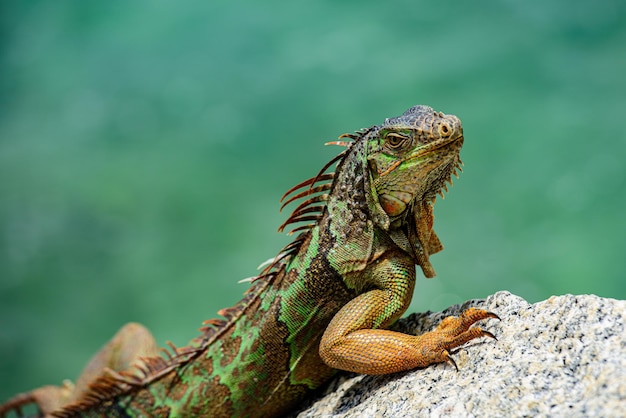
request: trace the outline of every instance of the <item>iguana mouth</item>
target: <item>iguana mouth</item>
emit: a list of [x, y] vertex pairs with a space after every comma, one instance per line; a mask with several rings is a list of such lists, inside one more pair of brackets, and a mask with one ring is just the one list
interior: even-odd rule
[[440, 139], [430, 143], [426, 144], [418, 150], [415, 154], [408, 157], [405, 161], [425, 155], [430, 153], [436, 150], [447, 147], [457, 142], [463, 142], [464, 138], [463, 134], [457, 135], [459, 136]]

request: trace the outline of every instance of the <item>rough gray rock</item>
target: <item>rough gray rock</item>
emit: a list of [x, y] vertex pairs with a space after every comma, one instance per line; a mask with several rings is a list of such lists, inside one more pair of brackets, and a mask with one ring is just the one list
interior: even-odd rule
[[556, 296], [533, 305], [507, 292], [500, 292], [483, 300], [477, 300], [454, 306], [440, 313], [413, 314], [397, 325], [404, 332], [420, 333], [434, 328], [444, 316], [457, 315], [468, 306], [476, 306], [497, 313], [503, 321], [487, 320], [480, 325], [496, 335], [499, 340], [483, 339], [470, 342], [452, 353], [460, 371], [448, 364], [441, 364], [414, 371], [385, 376], [340, 375], [325, 389], [325, 396], [306, 405], [297, 417], [535, 417], [539, 416], [596, 417], [626, 417], [626, 302], [589, 295], [574, 295]]

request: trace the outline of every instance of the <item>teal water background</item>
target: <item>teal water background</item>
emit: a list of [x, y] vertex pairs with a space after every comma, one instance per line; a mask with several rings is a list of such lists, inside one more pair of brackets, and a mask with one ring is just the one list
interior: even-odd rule
[[419, 276], [411, 311], [437, 310], [471, 298], [479, 298], [506, 289], [534, 303], [555, 294], [587, 293], [626, 300], [626, 166], [626, 3], [621, 0], [580, 1], [337, 1], [93, 2], [4, 1], [0, 12], [0, 401], [18, 392], [76, 377], [84, 363], [126, 321], [140, 321], [153, 331], [161, 345], [168, 339], [181, 346], [196, 335], [201, 322], [237, 301], [247, 286], [236, 281], [256, 274], [255, 266], [274, 255], [290, 239], [275, 230], [288, 214], [278, 212], [278, 199], [286, 189], [317, 172], [339, 149], [322, 145], [340, 134], [381, 122], [415, 104], [427, 104], [463, 119], [466, 140], [462, 154], [465, 172], [435, 209], [435, 226], [446, 249], [431, 259], [439, 277], [430, 281]]

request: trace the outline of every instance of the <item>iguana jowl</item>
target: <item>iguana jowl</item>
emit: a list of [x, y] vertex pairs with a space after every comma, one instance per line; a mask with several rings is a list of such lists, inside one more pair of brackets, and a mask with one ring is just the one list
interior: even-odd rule
[[[472, 324], [497, 315], [471, 307], [459, 317], [448, 317], [433, 331], [417, 336], [386, 330], [409, 307], [415, 284], [417, 264], [427, 278], [436, 275], [428, 257], [443, 249], [433, 228], [433, 202], [460, 167], [459, 153], [464, 139], [459, 118], [438, 112], [426, 106], [416, 106], [380, 125], [341, 136], [334, 144], [345, 146], [345, 150], [323, 167], [319, 174], [287, 191], [285, 204], [303, 199], [280, 229], [294, 223], [299, 234], [255, 279], [241, 302], [220, 312], [226, 319], [207, 321], [201, 335], [184, 348], [174, 348], [163, 357], [157, 355], [153, 338], [137, 324], [126, 325], [90, 362], [74, 387], [46, 387], [15, 397], [0, 408], [0, 415], [30, 402], [37, 403], [43, 414], [60, 417], [209, 416], [213, 417], [276, 416], [293, 409], [309, 393], [323, 384], [340, 369], [367, 374], [388, 374], [451, 360], [448, 351], [480, 336], [494, 336]], [[335, 173], [326, 172], [336, 162]]]

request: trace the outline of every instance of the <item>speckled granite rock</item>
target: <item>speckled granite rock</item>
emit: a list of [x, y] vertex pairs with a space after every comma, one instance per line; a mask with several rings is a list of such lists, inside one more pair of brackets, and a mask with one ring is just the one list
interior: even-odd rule
[[441, 364], [420, 370], [388, 376], [341, 375], [326, 388], [325, 396], [304, 406], [298, 417], [512, 417], [562, 416], [573, 417], [626, 417], [626, 302], [589, 295], [573, 295], [559, 296], [531, 305], [524, 300], [507, 292], [500, 292], [485, 299], [451, 307], [442, 313], [413, 314], [398, 325], [402, 331], [419, 333], [432, 328], [445, 316], [458, 313], [469, 306], [478, 306], [497, 313], [503, 321], [485, 320], [484, 327], [498, 336], [498, 341], [483, 339], [469, 343], [452, 354], [460, 369], [457, 373], [451, 365]]

